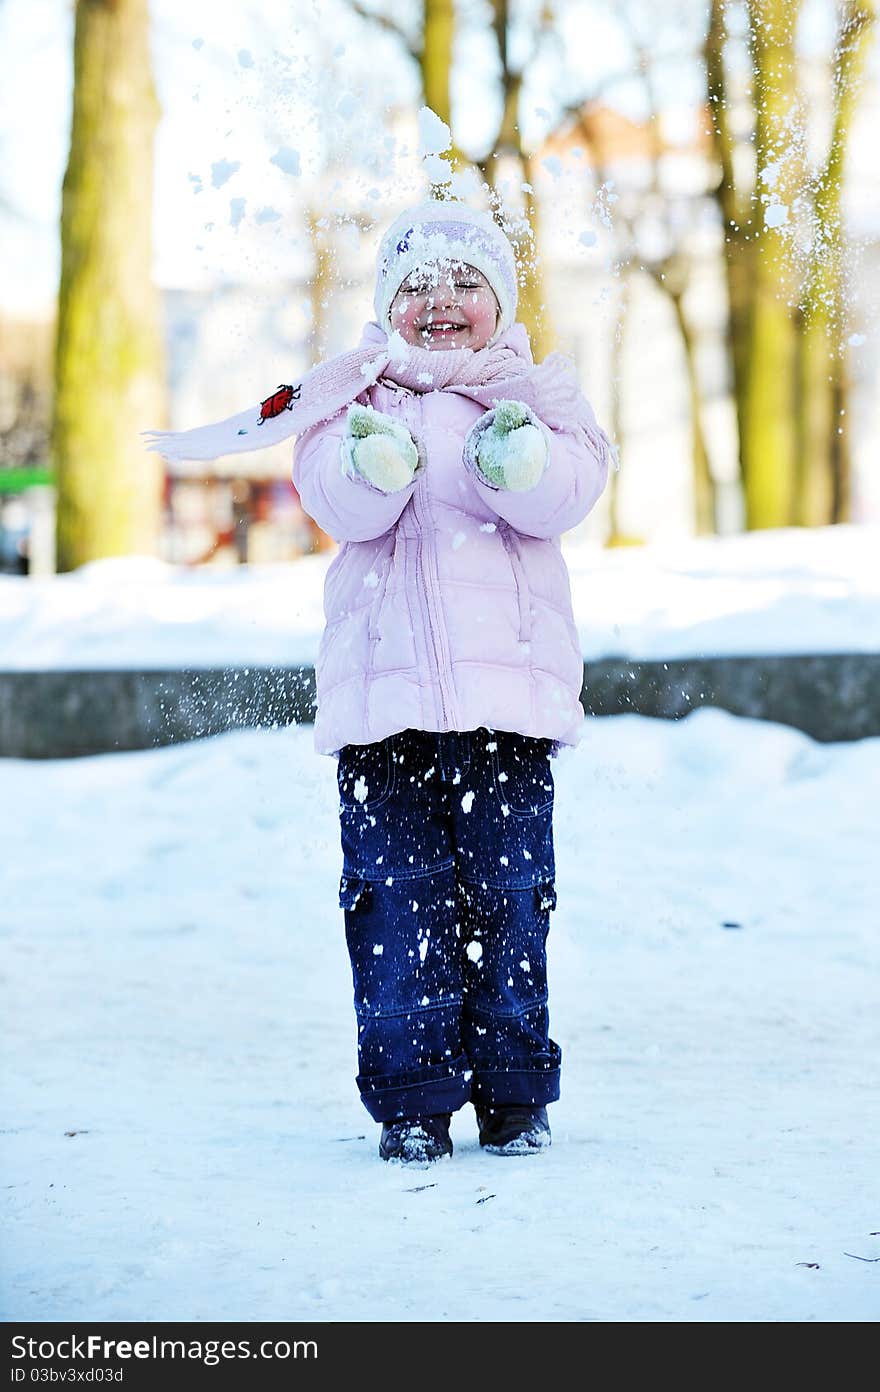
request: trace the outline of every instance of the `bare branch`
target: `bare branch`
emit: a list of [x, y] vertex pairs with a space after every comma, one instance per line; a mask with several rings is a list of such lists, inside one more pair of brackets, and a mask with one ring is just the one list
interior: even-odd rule
[[349, 7], [353, 13], [365, 21], [394, 34], [403, 44], [413, 58], [420, 60], [420, 46], [414, 43], [399, 24], [388, 15], [370, 10], [363, 5], [360, 0], [348, 0]]

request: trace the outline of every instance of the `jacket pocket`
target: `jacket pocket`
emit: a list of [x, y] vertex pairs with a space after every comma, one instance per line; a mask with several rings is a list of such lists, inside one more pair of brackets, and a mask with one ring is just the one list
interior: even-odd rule
[[546, 880], [535, 886], [536, 909], [540, 912], [549, 912], [557, 908], [557, 894], [554, 880]]
[[532, 623], [531, 612], [531, 593], [517, 538], [514, 529], [499, 519], [498, 526], [502, 542], [509, 558], [516, 588], [519, 618], [519, 642], [526, 642], [530, 640]]
[[365, 745], [347, 745], [340, 751], [337, 768], [338, 787], [341, 806], [346, 811], [356, 811], [371, 812], [387, 800], [393, 790], [396, 764], [393, 758], [392, 737]]
[[371, 901], [372, 894], [369, 882], [361, 878], [347, 876], [343, 875], [340, 880], [339, 891], [339, 907], [347, 911], [364, 910], [369, 908]]
[[495, 790], [506, 813], [522, 817], [529, 817], [545, 812], [552, 807], [554, 799], [554, 785], [549, 756], [552, 740], [523, 736], [510, 732], [493, 730], [491, 740], [491, 763]]

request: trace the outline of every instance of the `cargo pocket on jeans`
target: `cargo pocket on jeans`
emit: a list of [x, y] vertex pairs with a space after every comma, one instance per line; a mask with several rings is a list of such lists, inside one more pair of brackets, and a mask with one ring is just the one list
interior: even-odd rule
[[554, 880], [547, 880], [536, 885], [534, 890], [537, 910], [541, 912], [549, 912], [556, 909], [557, 903], [557, 894]]
[[343, 875], [340, 880], [339, 891], [339, 908], [348, 911], [363, 910], [369, 908], [372, 894], [369, 882], [361, 878], [351, 877]]

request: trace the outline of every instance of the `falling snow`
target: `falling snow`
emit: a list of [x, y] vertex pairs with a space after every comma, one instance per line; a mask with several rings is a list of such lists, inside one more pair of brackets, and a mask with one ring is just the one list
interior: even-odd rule
[[219, 160], [211, 164], [211, 178], [212, 186], [216, 189], [222, 188], [241, 166], [240, 161]]
[[285, 173], [294, 176], [300, 176], [300, 157], [298, 151], [283, 145], [270, 158], [270, 163], [275, 165]]
[[449, 127], [430, 107], [424, 106], [418, 112], [418, 125], [419, 151], [422, 156], [438, 155], [451, 148], [452, 140], [451, 132]]
[[765, 225], [770, 228], [776, 228], [788, 222], [789, 212], [787, 205], [777, 204], [771, 204], [765, 210], [764, 217]]

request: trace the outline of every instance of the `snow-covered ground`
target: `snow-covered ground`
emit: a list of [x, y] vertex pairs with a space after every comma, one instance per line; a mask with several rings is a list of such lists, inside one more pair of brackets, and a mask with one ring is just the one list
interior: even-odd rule
[[[880, 526], [849, 526], [807, 530], [793, 529], [611, 551], [575, 541], [564, 544], [584, 657], [672, 658], [699, 655], [880, 651]], [[146, 668], [313, 663], [323, 625], [322, 590], [328, 558], [322, 555], [286, 565], [185, 569], [147, 558], [97, 562], [64, 576], [41, 579], [0, 578], [0, 670], [63, 668]]]
[[[384, 1166], [376, 1157], [377, 1131], [356, 1097], [354, 1016], [337, 887], [340, 869], [334, 763], [314, 755], [310, 729], [237, 733], [154, 751], [66, 761], [0, 761], [5, 1006], [2, 1157], [5, 1202], [2, 1315], [12, 1319], [631, 1320], [724, 1321], [875, 1320], [880, 1314], [878, 974], [876, 819], [880, 740], [820, 746], [794, 730], [701, 709], [678, 724], [624, 716], [588, 722], [582, 746], [556, 761], [559, 904], [550, 945], [552, 1030], [564, 1049], [563, 1097], [550, 1111], [555, 1141], [549, 1153], [512, 1162], [481, 1153], [470, 1107], [454, 1118], [455, 1157], [427, 1171]], [[880, 528], [779, 532], [610, 553], [568, 544], [575, 609], [587, 657], [880, 650]], [[199, 666], [313, 661], [320, 632], [324, 558], [290, 566], [184, 571], [147, 560], [106, 561], [49, 581], [0, 579], [0, 668]]]
[[[880, 1315], [878, 868], [876, 842], [880, 739], [820, 747], [798, 732], [702, 709], [678, 724], [623, 716], [589, 722], [581, 747], [556, 761], [559, 904], [550, 938], [552, 1034], [563, 1046], [563, 1097], [551, 1110], [554, 1146], [541, 1156], [505, 1161], [479, 1151], [470, 1106], [454, 1118], [455, 1156], [428, 1170], [386, 1166], [376, 1157], [377, 1129], [357, 1100], [351, 983], [336, 892], [340, 872], [334, 762], [314, 755], [310, 729], [242, 732], [160, 750], [67, 761], [2, 762], [4, 1029], [2, 1169], [4, 1206], [3, 1317], [18, 1320], [305, 1319], [379, 1321], [873, 1321]], [[54, 663], [73, 658], [76, 649], [34, 611], [24, 646]], [[175, 637], [165, 604], [142, 612], [145, 633]], [[99, 622], [82, 633], [91, 660], [112, 652]], [[253, 605], [254, 649], [279, 632], [261, 609]], [[184, 632], [188, 587], [197, 577], [171, 585]], [[65, 592], [97, 601], [102, 588], [71, 579]], [[830, 566], [826, 604], [846, 583]], [[119, 593], [100, 612], [120, 616]], [[235, 639], [249, 637], [242, 607]]]

